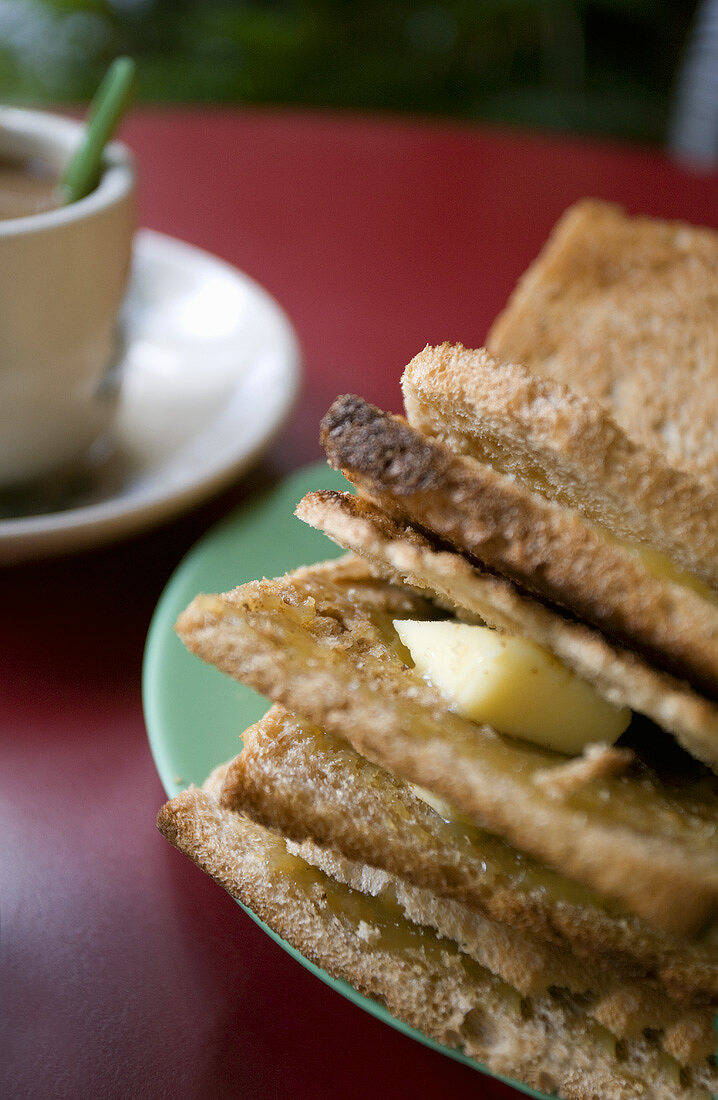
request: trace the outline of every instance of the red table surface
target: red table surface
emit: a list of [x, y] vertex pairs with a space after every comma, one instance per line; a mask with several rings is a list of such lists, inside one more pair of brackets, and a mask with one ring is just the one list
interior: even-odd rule
[[563, 208], [583, 194], [618, 200], [630, 209], [718, 226], [718, 175], [686, 173], [653, 152], [441, 123], [274, 111], [180, 109], [137, 112], [124, 129], [141, 165], [140, 223], [209, 249], [245, 270], [275, 294], [295, 323], [305, 354], [304, 387], [293, 418], [258, 470], [208, 504], [161, 528], [94, 553], [0, 570], [2, 653], [0, 700], [2, 759], [0, 913], [3, 1052], [0, 1058], [0, 1095], [18, 1097], [271, 1098], [436, 1096], [506, 1098], [517, 1094], [383, 1026], [323, 985], [265, 936], [218, 887], [175, 852], [155, 830], [154, 816], [164, 797], [148, 749], [140, 700], [140, 668], [145, 635], [155, 603], [176, 564], [207, 527], [259, 486], [318, 456], [317, 422], [334, 396], [351, 389], [386, 407], [398, 409], [400, 369], [424, 344], [449, 339], [476, 346]]

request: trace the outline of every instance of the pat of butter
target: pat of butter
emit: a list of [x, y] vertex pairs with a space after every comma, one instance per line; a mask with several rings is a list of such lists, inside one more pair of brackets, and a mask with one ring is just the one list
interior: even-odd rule
[[589, 683], [579, 678], [548, 651], [524, 638], [502, 634], [489, 628], [450, 621], [395, 620], [394, 625], [401, 640], [411, 653], [417, 671], [446, 697], [453, 709], [470, 720], [490, 726], [502, 733], [528, 740], [563, 753], [579, 755], [587, 744], [594, 742], [614, 743], [629, 724], [631, 713], [628, 708], [618, 708], [602, 698]]

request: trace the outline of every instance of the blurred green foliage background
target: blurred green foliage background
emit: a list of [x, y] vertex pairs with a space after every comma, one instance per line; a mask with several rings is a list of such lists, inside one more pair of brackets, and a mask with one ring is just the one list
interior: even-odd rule
[[90, 98], [109, 60], [120, 53], [130, 53], [138, 62], [140, 98], [145, 101], [293, 104], [416, 113], [512, 123], [649, 141], [662, 141], [677, 65], [695, 7], [695, 0], [447, 0], [365, 0], [359, 4], [331, 0], [0, 0], [0, 100], [16, 103], [84, 102]]

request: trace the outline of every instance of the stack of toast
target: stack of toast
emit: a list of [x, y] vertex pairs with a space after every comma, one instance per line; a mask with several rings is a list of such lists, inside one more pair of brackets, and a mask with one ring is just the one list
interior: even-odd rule
[[[322, 439], [330, 464], [343, 471], [356, 492], [315, 492], [298, 503], [297, 516], [345, 548], [346, 556], [218, 595], [199, 595], [178, 620], [178, 633], [191, 651], [270, 698], [271, 710], [244, 735], [240, 755], [161, 808], [158, 824], [166, 837], [315, 964], [382, 1002], [396, 1017], [498, 1072], [569, 1100], [705, 1100], [718, 1091], [714, 1025], [718, 992], [718, 485], [714, 477], [718, 438], [707, 408], [718, 383], [718, 349], [698, 337], [718, 269], [718, 234], [628, 216], [602, 203], [581, 203], [566, 215], [492, 330], [489, 352], [448, 345], [426, 349], [407, 366], [402, 379], [406, 417], [393, 416], [352, 395], [337, 399], [322, 422]], [[480, 635], [504, 655], [518, 638], [529, 663], [512, 664], [495, 721], [469, 711], [451, 686]], [[667, 362], [662, 325], [649, 318], [651, 282], [659, 318], [690, 292], [693, 311]], [[566, 711], [563, 684], [586, 693], [587, 709]], [[547, 702], [535, 693], [545, 665], [557, 685]], [[566, 712], [568, 741], [553, 741], [552, 723]], [[486, 673], [473, 662], [464, 694]], [[597, 332], [605, 343], [598, 360], [588, 349]], [[611, 729], [606, 739], [593, 731], [592, 714]], [[650, 386], [651, 341], [660, 350]], [[433, 639], [422, 652], [411, 639]]]

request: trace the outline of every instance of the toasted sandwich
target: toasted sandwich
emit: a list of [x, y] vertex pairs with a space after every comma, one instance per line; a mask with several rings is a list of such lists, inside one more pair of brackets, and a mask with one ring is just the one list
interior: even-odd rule
[[545, 995], [528, 998], [464, 950], [464, 945], [404, 916], [402, 904], [365, 886], [365, 868], [332, 858], [326, 871], [321, 868], [323, 849], [314, 865], [312, 853], [255, 824], [248, 816], [224, 809], [209, 783], [208, 789], [189, 788], [161, 809], [158, 822], [166, 838], [311, 961], [335, 977], [345, 979], [366, 996], [380, 999], [392, 1014], [442, 1044], [459, 1049], [494, 1072], [515, 1077], [533, 1087], [570, 1100], [649, 1100], [708, 1100], [716, 1087], [715, 1072], [709, 1060], [676, 1059], [657, 1044], [653, 1031], [623, 1041], [583, 1010], [582, 1000], [556, 987]]
[[524, 274], [503, 313], [496, 319], [487, 338], [487, 349], [503, 361], [525, 363], [534, 374], [551, 378], [605, 405], [632, 439], [654, 451], [664, 453], [672, 465], [714, 479], [718, 452], [718, 398], [715, 379], [718, 360], [718, 328], [715, 322], [715, 289], [718, 278], [718, 231], [646, 217], [628, 217], [617, 205], [584, 199], [565, 212], [538, 258]]
[[162, 808], [158, 825], [169, 839], [316, 964], [384, 1002], [397, 1017], [493, 1069], [570, 1100], [683, 1097], [704, 1100], [718, 1091], [713, 1024], [718, 995], [718, 668], [717, 489], [697, 459], [668, 460], [593, 393], [490, 354], [446, 345], [417, 355], [402, 379], [407, 419], [394, 417], [353, 396], [337, 400], [323, 421], [322, 438], [330, 461], [352, 481], [360, 494], [315, 492], [298, 504], [297, 515], [350, 551], [345, 558], [193, 601], [177, 624], [188, 649], [272, 699], [273, 709], [247, 733], [240, 756]]
[[[451, 895], [413, 886], [397, 876], [309, 840], [297, 843], [224, 804], [226, 797], [241, 798], [241, 779], [220, 768], [202, 789], [190, 788], [160, 810], [159, 826], [168, 839], [312, 962], [371, 997], [380, 998], [394, 1015], [442, 1044], [459, 1048], [494, 1072], [519, 1078], [533, 1087], [572, 1100], [603, 1099], [708, 1100], [718, 1083], [711, 1056], [713, 1008], [672, 1002], [661, 984], [641, 976], [621, 982], [611, 978], [607, 968], [585, 964], [509, 923], [496, 923]], [[446, 825], [406, 788], [398, 793], [387, 776], [390, 785], [385, 810], [408, 809], [403, 824], [407, 833], [428, 819], [430, 829]], [[372, 790], [381, 771], [367, 778], [369, 797], [380, 805], [384, 790]], [[347, 804], [341, 796], [331, 816], [347, 817]], [[381, 845], [386, 817], [379, 813], [377, 839]], [[273, 782], [284, 788], [276, 768], [270, 768]], [[337, 770], [333, 752], [328, 763], [330, 772]], [[308, 761], [315, 774], [324, 762]], [[270, 711], [269, 723], [280, 717]]]
[[401, 418], [381, 411], [353, 394], [338, 398], [322, 421], [322, 438], [330, 463], [356, 485], [362, 495], [378, 504], [386, 513], [431, 533], [434, 537], [543, 600], [591, 624], [610, 637], [646, 655], [652, 663], [700, 687], [708, 697], [718, 697], [718, 599], [710, 585], [714, 564], [696, 555], [691, 573], [663, 554], [642, 554], [640, 542], [627, 541], [558, 501], [526, 487], [516, 479], [466, 455], [455, 453], [437, 438], [427, 436]]
[[524, 740], [506, 737], [457, 713], [443, 694], [418, 673], [393, 624], [403, 621], [436, 623], [447, 613], [416, 590], [377, 578], [362, 560], [353, 557], [305, 569], [272, 581], [251, 582], [223, 595], [198, 596], [177, 622], [180, 636], [192, 652], [354, 747], [361, 755], [433, 793], [521, 850], [624, 905], [630, 911], [673, 933], [695, 933], [711, 922], [718, 909], [718, 809], [713, 773], [702, 774], [699, 781], [674, 786], [635, 760], [624, 773], [582, 776], [558, 796], [551, 770], [575, 766], [575, 761]]

